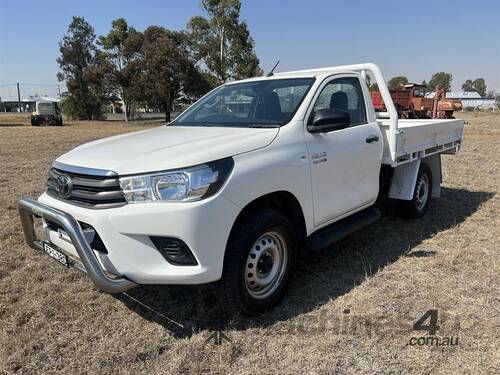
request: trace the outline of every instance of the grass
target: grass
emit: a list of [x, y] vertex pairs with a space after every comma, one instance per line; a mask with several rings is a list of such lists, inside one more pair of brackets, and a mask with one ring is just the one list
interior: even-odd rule
[[30, 119], [31, 113], [22, 113], [0, 112], [0, 126], [11, 126], [30, 125]]
[[[500, 332], [500, 276], [499, 236], [500, 116], [486, 113], [464, 113], [467, 122], [462, 150], [459, 156], [443, 156], [444, 181], [442, 198], [434, 202], [425, 218], [413, 221], [403, 221], [389, 215], [373, 225], [301, 263], [291, 289], [280, 306], [256, 319], [247, 320], [228, 317], [216, 299], [211, 286], [191, 287], [152, 286], [142, 287], [115, 296], [98, 293], [87, 278], [73, 270], [64, 270], [52, 260], [33, 251], [24, 244], [17, 212], [17, 201], [23, 196], [36, 196], [43, 191], [48, 168], [54, 158], [81, 143], [110, 135], [136, 130], [143, 127], [101, 122], [72, 123], [65, 127], [0, 127], [0, 372], [7, 373], [222, 373], [226, 372], [253, 373], [408, 373], [415, 374], [498, 373]], [[437, 337], [459, 337], [458, 346], [422, 347], [408, 345], [410, 338], [426, 334], [412, 331], [412, 324], [429, 309], [438, 309], [440, 327]], [[221, 330], [231, 341], [216, 345], [206, 341], [214, 330]]]

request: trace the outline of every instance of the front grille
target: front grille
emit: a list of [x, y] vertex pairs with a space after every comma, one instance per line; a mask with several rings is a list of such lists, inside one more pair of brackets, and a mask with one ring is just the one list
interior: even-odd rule
[[50, 115], [54, 114], [54, 109], [52, 104], [51, 103], [43, 104], [41, 103], [38, 105], [38, 109], [37, 114], [42, 115]]
[[[50, 169], [47, 184], [47, 193], [53, 197], [77, 205], [90, 208], [107, 208], [121, 206], [127, 203], [120, 187], [118, 177], [87, 175], [72, 173], [54, 168]], [[58, 187], [58, 178], [63, 175], [70, 178], [72, 185], [72, 189], [70, 194], [62, 195]]]

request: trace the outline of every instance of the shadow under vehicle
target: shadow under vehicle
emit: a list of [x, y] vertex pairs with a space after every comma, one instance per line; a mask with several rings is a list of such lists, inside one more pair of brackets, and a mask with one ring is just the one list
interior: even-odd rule
[[250, 319], [235, 318], [225, 307], [217, 293], [217, 289], [210, 285], [187, 288], [183, 286], [142, 286], [114, 296], [130, 309], [149, 321], [159, 324], [176, 337], [188, 337], [198, 331], [243, 330], [254, 327], [267, 327], [279, 322], [313, 311], [323, 304], [346, 294], [385, 267], [404, 257], [433, 257], [439, 252], [435, 249], [420, 247], [421, 243], [441, 232], [457, 226], [476, 212], [480, 206], [492, 198], [496, 193], [443, 187], [441, 199], [429, 209], [427, 216], [419, 220], [406, 221], [398, 218], [395, 205], [386, 206], [383, 219], [351, 236], [347, 237], [314, 256], [301, 258], [293, 286], [281, 305], [256, 318]]

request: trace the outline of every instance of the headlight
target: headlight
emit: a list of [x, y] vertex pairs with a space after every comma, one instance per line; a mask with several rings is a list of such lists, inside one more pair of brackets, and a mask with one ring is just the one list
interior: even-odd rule
[[234, 163], [232, 158], [227, 158], [216, 161], [184, 169], [154, 173], [145, 175], [126, 176], [120, 178], [120, 185], [126, 199], [129, 203], [150, 202], [154, 201], [181, 202], [188, 202], [200, 200], [216, 193], [222, 186], [233, 167]]

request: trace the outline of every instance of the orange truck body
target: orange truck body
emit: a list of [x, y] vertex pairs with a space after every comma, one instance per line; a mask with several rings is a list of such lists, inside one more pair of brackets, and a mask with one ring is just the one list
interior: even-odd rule
[[[417, 84], [407, 84], [404, 88], [390, 91], [393, 100], [400, 118], [430, 118], [434, 117], [443, 118], [453, 118], [453, 112], [462, 109], [462, 105], [460, 101], [451, 99], [445, 99], [437, 100], [437, 108], [434, 112], [435, 99], [425, 97], [425, 86]], [[373, 105], [376, 111], [381, 112], [386, 111], [380, 92], [375, 89], [370, 92]]]

